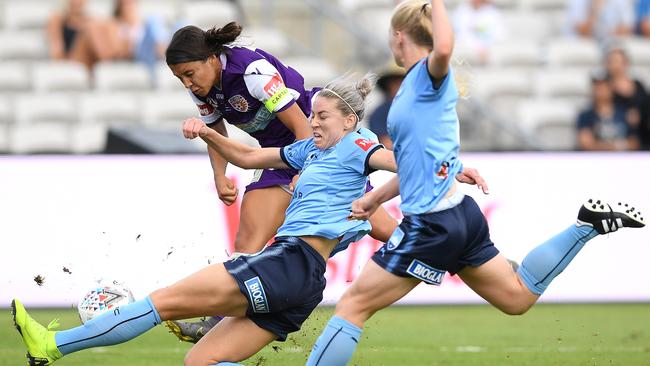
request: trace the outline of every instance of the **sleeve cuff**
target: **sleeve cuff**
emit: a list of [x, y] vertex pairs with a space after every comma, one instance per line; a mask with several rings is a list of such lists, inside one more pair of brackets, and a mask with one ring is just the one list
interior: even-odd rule
[[370, 158], [375, 152], [381, 148], [384, 148], [384, 146], [380, 144], [375, 145], [377, 146], [372, 147], [366, 156], [364, 164], [364, 170], [363, 174], [366, 176], [377, 170], [371, 168], [369, 162]]

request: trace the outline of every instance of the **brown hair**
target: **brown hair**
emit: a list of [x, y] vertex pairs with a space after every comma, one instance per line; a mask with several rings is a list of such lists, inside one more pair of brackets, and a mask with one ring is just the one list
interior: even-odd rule
[[166, 51], [166, 64], [171, 65], [195, 61], [203, 61], [213, 55], [218, 55], [227, 51], [227, 47], [225, 45], [233, 42], [238, 38], [242, 31], [242, 26], [235, 22], [231, 22], [220, 28], [213, 27], [206, 32], [195, 26], [186, 26], [175, 32]]

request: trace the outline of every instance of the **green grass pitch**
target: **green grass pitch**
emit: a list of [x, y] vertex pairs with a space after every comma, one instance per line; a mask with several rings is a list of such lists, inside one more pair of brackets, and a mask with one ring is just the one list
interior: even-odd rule
[[[650, 304], [559, 305], [539, 304], [524, 316], [515, 317], [507, 316], [488, 306], [448, 306], [392, 307], [377, 314], [367, 325], [352, 363], [356, 365], [567, 365], [650, 365]], [[157, 328], [133, 341], [118, 346], [93, 349], [73, 354], [57, 362], [57, 366], [88, 366], [92, 365], [149, 366], [182, 365], [183, 357], [190, 345], [177, 342], [162, 326]], [[304, 325], [302, 330], [283, 343], [273, 343], [244, 364], [249, 365], [303, 365], [314, 341], [332, 312], [333, 308], [319, 308]], [[4, 316], [0, 317], [0, 366], [26, 365], [21, 339], [13, 326], [9, 309], [2, 309]], [[64, 309], [36, 310], [30, 312], [36, 319], [46, 324], [53, 318], [59, 318], [63, 328], [79, 325], [75, 310]]]

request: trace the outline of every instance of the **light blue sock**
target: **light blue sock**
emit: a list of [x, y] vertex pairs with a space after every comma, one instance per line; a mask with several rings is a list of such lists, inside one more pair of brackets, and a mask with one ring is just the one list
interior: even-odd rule
[[320, 336], [314, 346], [307, 362], [306, 366], [329, 366], [346, 365], [350, 361], [358, 343], [362, 330], [353, 324], [337, 316], [333, 316]]
[[572, 225], [572, 226], [548, 240], [531, 251], [524, 259], [517, 272], [530, 291], [541, 296], [553, 279], [563, 271], [587, 242], [599, 234], [594, 228], [587, 226], [580, 226]]
[[238, 363], [224, 362], [220, 362], [218, 363], [210, 366], [241, 366], [243, 365]]
[[57, 332], [55, 336], [55, 341], [58, 349], [64, 355], [88, 348], [118, 344], [132, 339], [161, 323], [161, 320], [149, 296], [144, 299], [118, 308], [100, 315], [81, 326], [68, 330]]

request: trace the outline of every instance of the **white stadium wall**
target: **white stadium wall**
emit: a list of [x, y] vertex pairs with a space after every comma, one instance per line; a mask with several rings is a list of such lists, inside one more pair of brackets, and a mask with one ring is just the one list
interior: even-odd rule
[[[157, 288], [167, 285], [204, 266], [225, 259], [237, 225], [238, 207], [227, 208], [218, 201], [207, 157], [203, 156], [6, 156], [0, 158], [0, 242], [2, 246], [0, 269], [0, 307], [7, 307], [14, 296], [33, 306], [70, 306], [76, 303], [96, 278], [116, 278], [126, 282], [138, 298]], [[489, 183], [491, 194], [483, 197], [473, 186], [462, 188], [476, 199], [489, 220], [492, 238], [504, 255], [520, 261], [530, 249], [574, 222], [579, 204], [590, 197], [634, 202], [650, 220], [650, 154], [466, 154], [462, 156], [465, 165], [478, 168]], [[566, 271], [557, 278], [542, 299], [551, 302], [591, 302], [650, 301], [650, 227], [640, 230], [626, 230], [595, 239], [587, 245]], [[379, 244], [368, 237], [329, 261], [324, 304], [334, 304]], [[421, 285], [401, 302], [414, 304], [482, 302], [458, 278], [447, 275], [440, 287]], [[242, 190], [253, 173], [230, 167], [228, 173]], [[372, 183], [377, 187], [390, 178], [390, 174], [378, 172], [371, 176]], [[397, 200], [386, 205], [391, 213], [398, 214]], [[40, 275], [45, 280], [41, 287], [33, 278]]]

